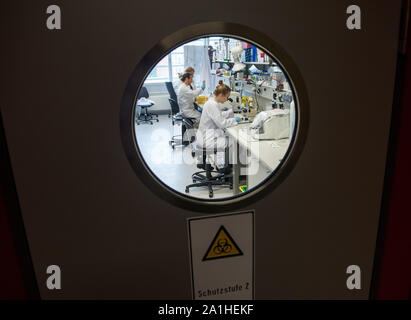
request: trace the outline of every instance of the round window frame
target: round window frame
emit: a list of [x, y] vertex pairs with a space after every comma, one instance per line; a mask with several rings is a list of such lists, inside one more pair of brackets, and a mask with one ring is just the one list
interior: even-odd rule
[[[145, 55], [138, 63], [127, 83], [122, 99], [120, 109], [120, 131], [123, 147], [127, 157], [136, 175], [155, 195], [180, 208], [203, 213], [209, 212], [214, 213], [243, 208], [265, 197], [281, 184], [293, 169], [298, 160], [304, 147], [307, 135], [309, 122], [309, 102], [306, 87], [302, 76], [293, 60], [280, 45], [263, 33], [250, 27], [240, 24], [221, 22], [207, 22], [186, 27], [164, 38]], [[288, 148], [282, 160], [275, 170], [266, 177], [260, 184], [249, 191], [226, 198], [218, 199], [208, 199], [198, 198], [183, 194], [167, 185], [154, 174], [146, 163], [138, 146], [134, 120], [137, 95], [150, 72], [164, 56], [185, 43], [201, 38], [217, 36], [228, 37], [246, 41], [255, 45], [266, 52], [282, 69], [292, 88], [295, 105], [295, 123], [293, 135]]]

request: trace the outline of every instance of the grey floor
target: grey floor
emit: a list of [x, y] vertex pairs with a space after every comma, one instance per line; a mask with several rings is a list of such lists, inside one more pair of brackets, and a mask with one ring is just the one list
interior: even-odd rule
[[[193, 197], [209, 199], [208, 190], [206, 187], [199, 187], [190, 189], [189, 195], [185, 193], [186, 185], [192, 184], [191, 175], [195, 172], [200, 171], [196, 165], [195, 159], [191, 154], [191, 146], [183, 147], [179, 146], [174, 149], [170, 146], [169, 142], [173, 135], [177, 135], [181, 133], [181, 127], [175, 124], [173, 129], [171, 119], [166, 115], [159, 115], [159, 122], [154, 122], [153, 125], [146, 123], [140, 123], [140, 125], [135, 125], [135, 129], [138, 146], [148, 166], [155, 175], [164, 183], [176, 191]], [[233, 196], [233, 191], [226, 187], [219, 187], [213, 187], [214, 193], [214, 199], [229, 197]]]

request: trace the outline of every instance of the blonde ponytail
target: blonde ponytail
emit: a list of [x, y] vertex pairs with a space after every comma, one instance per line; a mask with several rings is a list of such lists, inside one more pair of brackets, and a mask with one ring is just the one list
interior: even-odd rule
[[231, 92], [231, 88], [224, 84], [222, 80], [221, 81], [220, 79], [219, 84], [216, 88], [213, 93], [216, 97], [217, 96], [221, 94], [225, 96], [228, 96]]

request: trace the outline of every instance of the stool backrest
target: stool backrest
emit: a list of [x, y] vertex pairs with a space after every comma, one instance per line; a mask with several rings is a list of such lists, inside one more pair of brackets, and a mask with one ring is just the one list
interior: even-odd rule
[[143, 86], [140, 91], [138, 95], [138, 99], [143, 98], [141, 97], [148, 98], [149, 96], [149, 94], [147, 88]]
[[170, 96], [170, 98], [176, 101], [177, 101], [177, 96], [173, 86], [172, 82], [165, 82], [165, 84]]
[[171, 98], [167, 99], [169, 100], [172, 112], [173, 115], [178, 114], [180, 112], [178, 103], [177, 102], [177, 101]]

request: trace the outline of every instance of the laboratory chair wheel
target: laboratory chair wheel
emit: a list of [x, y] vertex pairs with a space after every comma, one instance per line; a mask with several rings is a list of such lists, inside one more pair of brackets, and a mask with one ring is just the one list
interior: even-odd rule
[[213, 191], [209, 191], [209, 198], [213, 198]]
[[185, 191], [187, 193], [189, 193], [189, 188], [186, 188]]
[[150, 120], [150, 124], [153, 125], [153, 122], [151, 121]]

